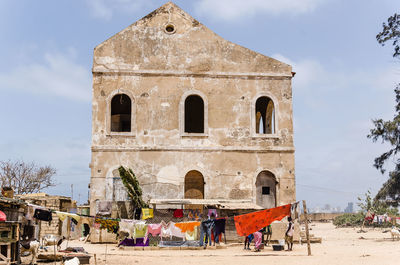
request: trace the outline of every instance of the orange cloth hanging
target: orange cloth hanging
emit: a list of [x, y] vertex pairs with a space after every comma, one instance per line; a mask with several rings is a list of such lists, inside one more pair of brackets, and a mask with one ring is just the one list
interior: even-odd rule
[[234, 218], [236, 228], [238, 236], [247, 236], [267, 226], [276, 220], [280, 220], [289, 215], [290, 213], [291, 204], [287, 204], [287, 205], [255, 212], [250, 213], [242, 215], [236, 216]]
[[194, 231], [194, 228], [198, 226], [200, 226], [200, 222], [183, 222], [181, 223], [175, 223], [175, 226], [179, 228], [180, 230], [181, 228], [181, 232], [184, 233], [188, 231], [190, 232]]

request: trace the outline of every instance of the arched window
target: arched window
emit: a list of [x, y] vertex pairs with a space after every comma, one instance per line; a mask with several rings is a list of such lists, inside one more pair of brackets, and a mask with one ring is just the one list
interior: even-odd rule
[[185, 115], [184, 123], [185, 121], [184, 128], [184, 132], [187, 133], [204, 133], [204, 104], [203, 100], [200, 96], [196, 95], [190, 95], [185, 99], [184, 110], [184, 117]]
[[256, 108], [255, 112], [256, 118], [256, 127], [255, 129], [256, 133], [261, 134], [274, 134], [275, 132], [275, 110], [273, 101], [268, 97], [263, 96], [257, 99], [255, 108]]
[[111, 132], [131, 132], [131, 99], [125, 94], [117, 94], [112, 98], [111, 103]]

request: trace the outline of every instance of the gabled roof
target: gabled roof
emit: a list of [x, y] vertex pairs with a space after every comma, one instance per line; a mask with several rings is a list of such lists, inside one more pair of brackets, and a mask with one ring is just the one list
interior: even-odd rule
[[[219, 36], [196, 20], [172, 2], [169, 2], [159, 8], [97, 46], [94, 51], [93, 72], [105, 72], [144, 71], [155, 72], [172, 71], [188, 73], [251, 73], [255, 74], [259, 73], [284, 76], [291, 76], [291, 66], [228, 41]], [[169, 25], [173, 27], [173, 33], [168, 32], [165, 28]]]

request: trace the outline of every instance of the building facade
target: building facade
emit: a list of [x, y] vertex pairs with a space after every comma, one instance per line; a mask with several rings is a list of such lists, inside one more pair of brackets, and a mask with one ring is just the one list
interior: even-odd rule
[[92, 129], [92, 149], [90, 194], [91, 210], [93, 214], [96, 200], [123, 201], [127, 198], [117, 168], [121, 165], [131, 168], [139, 179], [145, 199], [247, 199], [264, 208], [269, 208], [295, 201], [295, 175], [293, 133], [291, 80], [293, 75], [291, 66], [225, 40], [197, 21], [173, 3], [169, 2], [102, 43], [94, 49], [93, 70]]

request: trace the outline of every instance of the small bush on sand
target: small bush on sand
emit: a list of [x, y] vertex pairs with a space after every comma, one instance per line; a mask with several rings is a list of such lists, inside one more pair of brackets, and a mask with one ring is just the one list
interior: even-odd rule
[[355, 226], [361, 226], [364, 220], [364, 214], [360, 212], [358, 213], [346, 213], [342, 215], [338, 216], [333, 220], [333, 224], [338, 227]]

